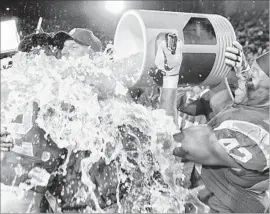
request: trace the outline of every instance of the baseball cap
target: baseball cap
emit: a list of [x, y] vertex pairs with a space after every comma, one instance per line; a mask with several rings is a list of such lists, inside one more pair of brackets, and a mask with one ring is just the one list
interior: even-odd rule
[[60, 31], [55, 34], [54, 37], [54, 41], [57, 46], [61, 49], [62, 49], [65, 41], [70, 39], [82, 45], [89, 46], [91, 46], [92, 49], [97, 52], [101, 51], [102, 46], [101, 42], [93, 33], [93, 32], [87, 29], [81, 28], [74, 28], [68, 33], [64, 31]]

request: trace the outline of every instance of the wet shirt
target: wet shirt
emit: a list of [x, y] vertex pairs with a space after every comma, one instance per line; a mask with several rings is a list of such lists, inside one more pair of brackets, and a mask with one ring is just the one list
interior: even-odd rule
[[228, 108], [219, 114], [212, 120], [209, 123], [213, 128], [218, 141], [232, 158], [239, 164], [240, 168], [214, 167], [202, 166], [201, 177], [206, 186], [218, 199], [222, 199], [221, 204], [233, 212], [264, 212], [264, 208], [261, 203], [259, 195], [269, 189], [269, 151], [270, 147], [269, 142], [269, 124], [264, 121], [268, 114], [268, 110], [258, 110], [243, 106], [233, 106]]

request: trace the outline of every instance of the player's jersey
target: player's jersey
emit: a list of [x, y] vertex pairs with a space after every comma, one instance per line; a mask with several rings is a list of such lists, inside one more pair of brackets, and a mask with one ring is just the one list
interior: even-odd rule
[[[38, 126], [35, 122], [38, 112], [38, 107], [37, 103], [33, 103], [28, 106], [25, 110], [22, 115], [17, 116], [11, 123], [9, 129], [12, 133], [16, 132], [15, 145], [13, 149], [10, 152], [6, 153], [1, 163], [1, 182], [7, 185], [17, 185], [23, 181], [27, 178], [27, 174], [32, 168], [37, 167], [45, 168], [49, 172], [51, 172], [57, 168], [65, 158], [66, 150], [64, 149], [59, 149], [54, 142], [49, 139], [45, 139], [45, 131], [38, 127]], [[22, 172], [20, 176], [16, 175], [15, 170], [21, 170]]]
[[206, 95], [203, 94], [208, 94], [207, 92], [209, 91], [205, 90], [198, 94], [193, 98], [191, 99], [188, 95], [188, 89], [187, 91], [179, 90], [178, 88], [177, 95], [177, 108], [179, 112], [178, 113], [178, 124], [179, 122], [181, 128], [186, 128], [195, 125], [208, 123], [206, 122], [210, 120], [209, 115], [212, 111], [209, 104], [209, 101], [204, 98], [201, 97]]
[[[270, 147], [269, 142], [269, 123], [266, 122], [268, 117], [268, 110], [263, 110], [257, 111], [251, 107], [238, 106], [234, 106], [226, 109], [216, 116], [213, 120], [209, 122], [209, 125], [213, 127], [216, 136], [219, 142], [226, 150], [229, 155], [238, 163], [240, 167], [235, 169], [222, 167], [212, 167], [202, 166], [201, 177], [206, 186], [214, 195], [219, 202], [220, 203], [214, 202], [214, 208], [218, 204], [223, 204], [229, 210], [233, 212], [264, 212], [264, 208], [261, 203], [260, 193], [261, 194], [269, 189], [269, 151]], [[216, 207], [215, 210], [220, 210]]]

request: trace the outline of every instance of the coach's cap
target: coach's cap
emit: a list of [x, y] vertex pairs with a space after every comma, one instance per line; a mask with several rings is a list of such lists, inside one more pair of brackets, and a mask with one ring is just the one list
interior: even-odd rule
[[102, 46], [101, 42], [93, 33], [93, 32], [87, 29], [81, 28], [73, 28], [69, 33], [62, 31], [59, 32], [55, 34], [54, 39], [54, 41], [59, 48], [62, 49], [65, 41], [70, 39], [82, 45], [89, 46], [96, 52], [102, 51], [101, 50]]

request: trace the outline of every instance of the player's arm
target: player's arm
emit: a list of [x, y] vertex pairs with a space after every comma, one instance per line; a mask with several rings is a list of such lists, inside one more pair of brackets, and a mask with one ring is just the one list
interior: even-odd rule
[[27, 158], [11, 150], [14, 146], [14, 141], [10, 134], [5, 127], [1, 127], [1, 166], [1, 171], [0, 182], [6, 185], [11, 186], [18, 186], [22, 183], [27, 189], [31, 189], [38, 192], [40, 191], [40, 188], [33, 188], [40, 186], [46, 186], [50, 178], [50, 174], [44, 169], [37, 167], [32, 167], [31, 161], [27, 162]]
[[178, 134], [174, 137], [177, 142], [181, 142], [182, 147], [179, 147], [174, 150], [174, 154], [182, 158], [206, 165], [212, 165], [217, 166], [221, 165], [236, 168], [240, 166], [252, 170], [263, 172], [269, 169], [269, 154], [268, 152], [270, 148], [269, 141], [269, 132], [257, 124], [244, 121], [232, 120], [226, 120], [213, 130], [210, 128], [202, 125], [185, 129], [182, 133]]
[[31, 169], [31, 165], [28, 166], [30, 167], [25, 168], [24, 166], [20, 164], [20, 158], [24, 158], [13, 152], [5, 153], [5, 157], [1, 160], [1, 171], [0, 182], [8, 186], [18, 186], [23, 184], [24, 188], [28, 189], [28, 190], [32, 189], [34, 191], [40, 192], [44, 191], [39, 187], [44, 187], [48, 184], [50, 177], [50, 173], [49, 173], [44, 169], [37, 167], [35, 167]]
[[160, 108], [165, 109], [167, 115], [172, 116], [173, 116], [175, 124], [178, 126], [177, 99], [177, 92], [179, 77], [179, 69], [181, 65], [182, 60], [181, 43], [179, 40], [177, 44], [176, 52], [174, 55], [169, 52], [163, 52], [160, 47], [159, 49], [158, 49], [155, 62], [157, 66], [162, 67], [158, 63], [162, 62], [161, 61], [161, 60], [157, 58], [163, 58], [163, 68], [164, 67], [165, 60], [165, 56], [167, 60], [167, 66], [172, 69], [169, 71], [163, 70], [166, 74], [163, 78], [163, 83], [161, 92], [160, 103]]
[[175, 148], [173, 154], [185, 160], [187, 160], [204, 165], [221, 166], [225, 166], [235, 168], [239, 167], [239, 165], [226, 151], [219, 142], [213, 130], [207, 126], [203, 125], [193, 126], [183, 130], [183, 131], [173, 136], [176, 141], [181, 143], [181, 147]]
[[198, 99], [185, 106], [182, 106], [178, 107], [178, 110], [183, 113], [185, 113], [192, 116], [205, 115], [206, 117], [206, 114], [204, 104], [201, 100], [202, 99]]
[[[165, 110], [167, 115], [172, 116], [173, 116], [174, 120], [175, 123], [178, 124], [177, 119], [177, 88], [171, 87], [173, 88], [165, 87], [164, 86], [164, 82], [166, 85], [166, 81], [168, 81], [164, 79], [168, 77], [164, 77], [163, 80], [163, 87], [161, 91], [160, 104], [160, 108], [164, 109]], [[178, 75], [177, 77], [177, 82], [178, 82]], [[176, 77], [172, 77], [175, 78], [176, 78]], [[173, 86], [173, 83], [172, 84]]]
[[15, 168], [10, 160], [13, 159], [15, 165], [16, 159], [13, 154], [9, 151], [13, 148], [14, 144], [14, 141], [10, 134], [4, 126], [2, 126], [1, 129], [1, 139], [0, 143], [1, 149], [1, 173], [0, 180], [1, 178], [1, 183], [3, 183], [6, 185], [10, 185], [18, 180], [20, 181], [20, 176], [16, 175]]
[[[14, 145], [14, 141], [11, 136], [9, 132], [7, 131], [6, 126], [5, 128], [2, 124], [1, 129], [1, 131], [0, 136], [1, 134], [1, 139], [0, 143], [1, 149], [2, 152], [6, 152], [10, 151], [13, 147]], [[5, 153], [1, 153], [1, 160], [2, 158], [3, 156], [4, 158]]]

